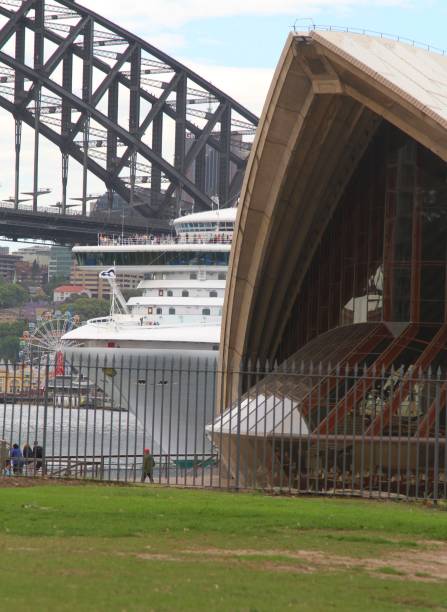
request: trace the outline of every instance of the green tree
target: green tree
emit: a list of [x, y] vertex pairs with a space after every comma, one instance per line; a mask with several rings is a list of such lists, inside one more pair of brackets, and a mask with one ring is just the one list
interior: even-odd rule
[[27, 327], [27, 323], [22, 320], [11, 323], [4, 323], [0, 324], [0, 359], [7, 361], [17, 361], [19, 355], [20, 345], [20, 338]]
[[24, 331], [27, 326], [26, 322], [22, 320], [11, 323], [0, 323], [0, 339], [1, 339], [7, 336], [12, 336], [21, 337]]
[[37, 260], [34, 260], [32, 264], [31, 273], [31, 277], [35, 280], [40, 274], [41, 270]]
[[74, 315], [79, 315], [84, 322], [85, 320], [98, 317], [107, 316], [110, 311], [110, 305], [108, 301], [94, 298], [81, 297], [77, 299], [64, 304], [60, 306], [60, 310], [65, 313], [68, 309]]
[[18, 284], [11, 283], [7, 283], [3, 281], [0, 281], [0, 308], [7, 308], [16, 307], [21, 305], [29, 299], [29, 293], [25, 288]]
[[20, 347], [20, 341], [18, 336], [13, 336], [9, 335], [0, 338], [0, 359], [7, 361], [17, 361]]

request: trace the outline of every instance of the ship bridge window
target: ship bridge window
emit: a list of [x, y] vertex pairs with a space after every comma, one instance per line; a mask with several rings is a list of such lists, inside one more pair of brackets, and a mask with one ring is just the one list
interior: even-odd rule
[[205, 316], [209, 316], [210, 314], [210, 310], [209, 308], [206, 308], [202, 309], [202, 315]]
[[209, 293], [209, 297], [217, 297], [217, 291], [210, 291]]
[[213, 222], [201, 222], [199, 223], [184, 223], [177, 226], [178, 232], [186, 232], [197, 233], [207, 231], [215, 231], [217, 228], [217, 223]]
[[169, 315], [175, 315], [175, 308], [169, 308]]
[[222, 231], [233, 231], [234, 227], [234, 223], [232, 222], [220, 222], [219, 226], [219, 230]]
[[162, 308], [156, 308], [156, 313], [157, 315], [161, 315], [162, 313]]
[[173, 295], [173, 294], [172, 290], [168, 290], [167, 292], [167, 296], [170, 297], [174, 296]]
[[226, 280], [226, 273], [224, 272], [219, 272], [218, 275], [218, 280]]
[[109, 252], [83, 253], [76, 253], [78, 265], [83, 266], [143, 266], [178, 266], [217, 265], [228, 266], [229, 251], [180, 251], [167, 251], [163, 252], [155, 251]]
[[196, 272], [192, 272], [191, 274], [190, 272], [190, 279], [193, 280], [197, 279], [197, 274]]
[[182, 297], [189, 297], [189, 291], [185, 290], [183, 290], [182, 293]]

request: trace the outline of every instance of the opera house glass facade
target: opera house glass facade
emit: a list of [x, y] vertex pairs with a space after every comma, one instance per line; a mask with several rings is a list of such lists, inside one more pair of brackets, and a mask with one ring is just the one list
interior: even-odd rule
[[[356, 34], [314, 31], [289, 37], [273, 82], [245, 177], [232, 254], [221, 343], [222, 385], [221, 413], [213, 425], [213, 437], [232, 473], [240, 476], [242, 463], [245, 483], [274, 484], [287, 476], [288, 487], [317, 488], [332, 474], [334, 489], [340, 471], [353, 489], [360, 470], [373, 490], [386, 480], [389, 492], [420, 491], [422, 481], [427, 490], [438, 492], [439, 480], [447, 492], [447, 58], [403, 43]], [[238, 373], [238, 363], [254, 362], [267, 359], [279, 365], [272, 372]]]
[[[411, 365], [446, 318], [447, 218], [447, 163], [388, 123], [384, 121], [369, 146], [351, 179], [313, 257], [288, 320], [279, 351], [280, 357], [287, 357], [316, 337], [336, 327], [369, 322], [383, 322], [388, 324], [390, 342], [394, 332], [403, 328], [395, 324], [414, 324], [413, 336], [399, 354], [394, 355], [394, 365]], [[438, 355], [432, 355], [431, 366], [447, 364], [446, 355], [441, 346]], [[373, 352], [371, 356], [363, 355], [366, 363], [375, 357]], [[388, 334], [384, 329], [383, 349]]]

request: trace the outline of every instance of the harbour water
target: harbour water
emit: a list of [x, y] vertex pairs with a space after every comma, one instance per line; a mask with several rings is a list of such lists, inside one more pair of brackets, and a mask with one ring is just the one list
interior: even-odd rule
[[[203, 477], [203, 470], [209, 471], [215, 463], [215, 456], [194, 453], [194, 449], [187, 453], [178, 454], [174, 448], [170, 454], [161, 454], [159, 445], [148, 425], [136, 419], [132, 413], [121, 410], [71, 408], [49, 405], [39, 405], [23, 402], [22, 404], [6, 403], [0, 406], [0, 440], [4, 440], [11, 446], [16, 442], [22, 450], [25, 443], [33, 445], [36, 440], [44, 451], [44, 471], [40, 469], [39, 474], [45, 473], [50, 476], [62, 477], [93, 478], [104, 480], [137, 481], [141, 478], [143, 452], [144, 448], [151, 448], [156, 464], [154, 471], [154, 481], [183, 482], [191, 472], [195, 483], [195, 465], [202, 465], [201, 481]], [[23, 473], [29, 475], [34, 474], [32, 460], [28, 466], [25, 462]]]
[[85, 475], [91, 475], [100, 468], [108, 471], [107, 478], [132, 478], [131, 472], [138, 470], [144, 448], [151, 445], [151, 432], [144, 429], [130, 412], [118, 411], [69, 408], [28, 404], [4, 404], [0, 409], [0, 438], [11, 445], [16, 443], [22, 448], [26, 441], [32, 446], [35, 440], [44, 448], [48, 472], [62, 472], [71, 465]]

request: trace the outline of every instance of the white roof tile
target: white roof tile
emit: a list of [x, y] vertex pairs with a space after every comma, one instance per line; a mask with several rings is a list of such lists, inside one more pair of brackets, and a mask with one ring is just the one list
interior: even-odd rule
[[403, 42], [381, 38], [345, 32], [321, 31], [313, 31], [311, 35], [313, 39], [359, 68], [381, 83], [410, 101], [421, 110], [426, 112], [439, 123], [447, 127], [447, 57], [441, 54], [422, 49]]

